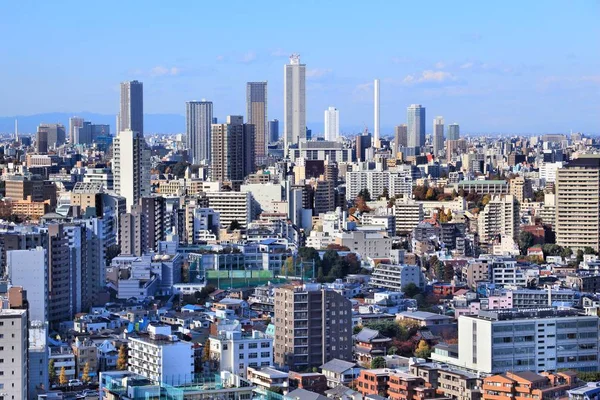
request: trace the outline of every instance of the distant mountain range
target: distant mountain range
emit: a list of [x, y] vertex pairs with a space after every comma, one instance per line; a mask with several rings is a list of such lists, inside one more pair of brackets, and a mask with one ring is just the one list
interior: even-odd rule
[[[0, 134], [14, 133], [15, 119], [18, 119], [19, 132], [23, 134], [31, 133], [35, 133], [39, 124], [46, 123], [63, 123], [68, 130], [69, 117], [77, 116], [93, 123], [110, 125], [112, 135], [116, 134], [115, 123], [116, 125], [116, 114], [103, 114], [88, 112], [80, 112], [68, 113], [54, 112], [52, 113], [44, 113], [22, 116], [12, 116], [0, 117]], [[168, 134], [185, 132], [185, 116], [177, 114], [145, 114], [144, 125], [145, 134], [158, 133]], [[350, 125], [340, 126], [342, 135], [353, 136], [364, 132], [364, 125]], [[307, 122], [308, 128], [312, 130], [314, 136], [322, 136], [323, 128], [323, 122]], [[383, 138], [393, 136], [394, 129], [393, 126], [386, 126], [382, 125], [381, 130]], [[283, 133], [283, 121], [281, 118], [279, 123], [280, 135]], [[219, 117], [219, 122], [224, 121], [224, 118]]]
[[[14, 133], [15, 119], [18, 119], [18, 128], [20, 133], [35, 133], [39, 124], [44, 123], [63, 123], [68, 130], [69, 118], [74, 116], [81, 117], [90, 122], [100, 124], [107, 124], [111, 126], [111, 133], [115, 134], [116, 115], [86, 112], [70, 113], [57, 113], [46, 113], [23, 116], [14, 116], [0, 117], [0, 133]], [[146, 133], [181, 133], [185, 131], [185, 116], [176, 114], [145, 114], [144, 125], [144, 129]]]

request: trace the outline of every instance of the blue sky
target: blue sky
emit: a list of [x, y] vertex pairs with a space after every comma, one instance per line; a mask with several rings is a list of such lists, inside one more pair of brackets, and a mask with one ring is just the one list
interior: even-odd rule
[[184, 113], [184, 101], [205, 98], [213, 101], [216, 115], [245, 114], [245, 81], [269, 80], [269, 117], [282, 120], [283, 66], [292, 52], [298, 52], [307, 67], [307, 97], [308, 121], [321, 124], [324, 109], [331, 105], [340, 109], [340, 123], [344, 132], [355, 131], [365, 125], [372, 129], [372, 79], [381, 78], [382, 124], [385, 133], [406, 120], [406, 106], [418, 102], [427, 108], [428, 132], [435, 115], [443, 115], [447, 123], [458, 122], [464, 132], [528, 133], [578, 131], [600, 134], [600, 2], [596, 1], [358, 1], [105, 1], [87, 2], [66, 0], [54, 2], [0, 1], [0, 115], [25, 115], [46, 112], [80, 112], [117, 113], [119, 81], [134, 79], [144, 81], [146, 113]]

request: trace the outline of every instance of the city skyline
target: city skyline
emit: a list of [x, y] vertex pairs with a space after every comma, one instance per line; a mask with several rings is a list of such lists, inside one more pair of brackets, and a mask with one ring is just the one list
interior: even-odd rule
[[[113, 98], [119, 82], [136, 79], [145, 82], [147, 87], [145, 110], [150, 114], [185, 114], [185, 102], [197, 98], [211, 98], [215, 105], [215, 115], [243, 114], [245, 82], [269, 80], [269, 115], [283, 121], [283, 78], [279, 70], [291, 53], [299, 52], [307, 66], [307, 120], [309, 124], [322, 122], [322, 110], [333, 103], [345, 116], [340, 132], [357, 131], [366, 124], [372, 130], [372, 83], [375, 76], [381, 78], [381, 135], [391, 134], [394, 126], [405, 122], [402, 110], [411, 103], [423, 104], [434, 115], [444, 115], [447, 120], [460, 122], [466, 132], [492, 132], [523, 133], [580, 131], [597, 134], [600, 130], [595, 113], [598, 108], [598, 55], [588, 50], [597, 45], [598, 29], [591, 21], [598, 9], [597, 3], [580, 3], [570, 8], [556, 2], [548, 2], [542, 11], [533, 4], [522, 5], [518, 16], [511, 12], [511, 6], [464, 4], [460, 6], [438, 5], [435, 20], [454, 20], [455, 29], [441, 31], [444, 24], [433, 24], [435, 29], [418, 31], [421, 39], [418, 44], [407, 39], [424, 20], [424, 16], [399, 27], [385, 16], [379, 29], [353, 31], [333, 49], [323, 49], [318, 45], [323, 36], [340, 30], [340, 22], [330, 23], [320, 35], [306, 31], [304, 23], [293, 22], [275, 39], [266, 27], [254, 27], [258, 41], [240, 37], [237, 30], [217, 38], [198, 54], [190, 54], [184, 38], [181, 45], [172, 45], [183, 35], [192, 37], [196, 29], [185, 23], [189, 11], [167, 10], [159, 16], [152, 10], [135, 10], [154, 23], [160, 35], [134, 22], [132, 27], [119, 23], [121, 16], [113, 15], [99, 7], [93, 11], [117, 28], [107, 34], [101, 29], [84, 29], [74, 44], [74, 29], [83, 22], [53, 26], [54, 35], [50, 44], [40, 33], [54, 18], [80, 21], [78, 7], [19, 7], [9, 4], [1, 5], [6, 20], [0, 31], [5, 36], [16, 30], [22, 33], [0, 46], [0, 53], [6, 61], [0, 71], [6, 78], [0, 103], [3, 116], [26, 115], [50, 112], [68, 112], [77, 115], [86, 110], [104, 114], [117, 114]], [[81, 52], [99, 50], [99, 57], [119, 57], [119, 63], [83, 69], [63, 63], [64, 48], [74, 48]], [[278, 29], [281, 9], [264, 4], [252, 10], [241, 5], [240, 14], [266, 12], [277, 23], [271, 28]], [[309, 14], [310, 7], [294, 7], [295, 19], [317, 24], [329, 13]], [[139, 30], [143, 39], [133, 51], [117, 39]], [[32, 54], [46, 60], [43, 73], [35, 77], [35, 86], [26, 77], [34, 76]], [[334, 3], [325, 8], [335, 8], [347, 19], [356, 18], [357, 11], [341, 10]], [[360, 10], [366, 20], [382, 14], [379, 8]], [[17, 28], [24, 20], [36, 28], [26, 32]], [[483, 17], [494, 14], [496, 20], [510, 21], [506, 27]], [[216, 15], [223, 10], [219, 5], [209, 5], [209, 12]], [[582, 21], [575, 28], [561, 22], [569, 19]], [[552, 33], [541, 29], [540, 24], [556, 26]], [[578, 113], [578, 122], [567, 120], [565, 115]], [[393, 15], [400, 6], [391, 5], [385, 14]], [[123, 5], [125, 16], [130, 8], [139, 8], [134, 3]], [[348, 56], [358, 51], [362, 55], [347, 62]], [[184, 18], [180, 27], [171, 27], [178, 18]], [[53, 93], [52, 101], [41, 93]], [[412, 12], [417, 5], [404, 5]], [[237, 21], [241, 16], [236, 13], [231, 17]], [[428, 120], [427, 133], [432, 130]], [[550, 112], [561, 108], [561, 113]]]

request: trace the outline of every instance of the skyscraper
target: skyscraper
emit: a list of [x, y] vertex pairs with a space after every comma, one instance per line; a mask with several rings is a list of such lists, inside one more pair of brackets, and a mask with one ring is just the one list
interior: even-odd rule
[[457, 123], [453, 123], [448, 126], [448, 140], [458, 140], [460, 137], [460, 131], [459, 124]]
[[131, 130], [125, 130], [118, 133], [113, 142], [113, 160], [114, 186], [116, 193], [126, 198], [126, 206], [128, 210], [133, 206], [137, 205], [141, 197], [150, 195], [150, 151], [142, 134]]
[[269, 121], [269, 142], [274, 143], [278, 141], [279, 139], [279, 123], [278, 119], [274, 119], [274, 120]]
[[74, 143], [76, 132], [77, 134], [77, 129], [83, 126], [84, 120], [83, 118], [77, 117], [72, 117], [70, 118], [69, 119], [69, 130], [68, 134], [70, 143]]
[[130, 130], [138, 133], [143, 136], [144, 132], [143, 125], [143, 83], [136, 80], [132, 81], [121, 82], [121, 92], [120, 103], [119, 122], [118, 131]]
[[297, 144], [299, 140], [306, 137], [306, 109], [305, 86], [306, 64], [300, 64], [300, 56], [297, 54], [292, 54], [290, 58], [290, 64], [284, 65], [284, 146], [286, 150], [292, 144]]
[[412, 148], [420, 147], [424, 146], [425, 142], [425, 108], [418, 104], [413, 104], [407, 108], [407, 122], [408, 147], [414, 147]]
[[334, 107], [329, 107], [324, 113], [324, 137], [326, 141], [335, 141], [339, 136], [339, 111]]
[[247, 123], [255, 126], [255, 156], [257, 164], [262, 164], [266, 158], [268, 141], [267, 94], [267, 82], [247, 82], [246, 104], [247, 110]]
[[406, 124], [402, 124], [395, 127], [394, 146], [395, 146], [394, 153], [398, 152], [400, 147], [407, 147], [407, 126]]
[[203, 100], [201, 101], [192, 101], [186, 102], [186, 129], [188, 145], [190, 152], [191, 159], [193, 164], [198, 164], [210, 161], [211, 133], [211, 124], [213, 121], [213, 102]]
[[[38, 152], [43, 153], [47, 152], [49, 149], [58, 147], [65, 143], [65, 129], [64, 125], [60, 124], [40, 124], [37, 129]], [[43, 145], [45, 139], [45, 150], [43, 150]]]
[[213, 124], [211, 136], [211, 154], [210, 175], [212, 180], [240, 182], [250, 173], [254, 170], [255, 161], [254, 152], [255, 147], [254, 142], [254, 133], [255, 129], [254, 125], [243, 123], [243, 116], [228, 116], [226, 124]]
[[433, 154], [437, 157], [444, 147], [444, 121], [443, 117], [439, 116], [434, 119], [433, 124]]
[[28, 384], [29, 380], [28, 373], [29, 369], [28, 346], [28, 322], [27, 311], [23, 309], [10, 309], [0, 309], [0, 337], [2, 337], [2, 362], [5, 363], [2, 368], [2, 373], [0, 377], [0, 397], [7, 399], [26, 399], [31, 398], [28, 394]]
[[380, 83], [379, 79], [375, 79], [374, 82], [374, 131], [373, 144], [376, 149], [380, 147], [380, 107], [379, 101], [380, 103], [380, 98], [379, 89]]

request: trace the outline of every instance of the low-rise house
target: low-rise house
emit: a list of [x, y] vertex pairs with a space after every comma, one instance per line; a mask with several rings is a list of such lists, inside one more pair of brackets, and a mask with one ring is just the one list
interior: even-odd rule
[[261, 388], [266, 391], [275, 388], [280, 388], [284, 395], [287, 393], [289, 386], [288, 373], [276, 369], [271, 367], [256, 368], [252, 367], [247, 367], [247, 377], [248, 381]]
[[359, 333], [354, 336], [354, 354], [356, 361], [365, 366], [369, 366], [372, 360], [376, 357], [382, 357], [387, 355], [387, 350], [391, 343], [392, 339], [383, 335], [377, 330], [367, 328], [363, 328]]
[[348, 386], [357, 378], [361, 369], [356, 363], [338, 359], [333, 359], [321, 366], [321, 370], [327, 379], [327, 385], [329, 388], [333, 388], [344, 385]]

